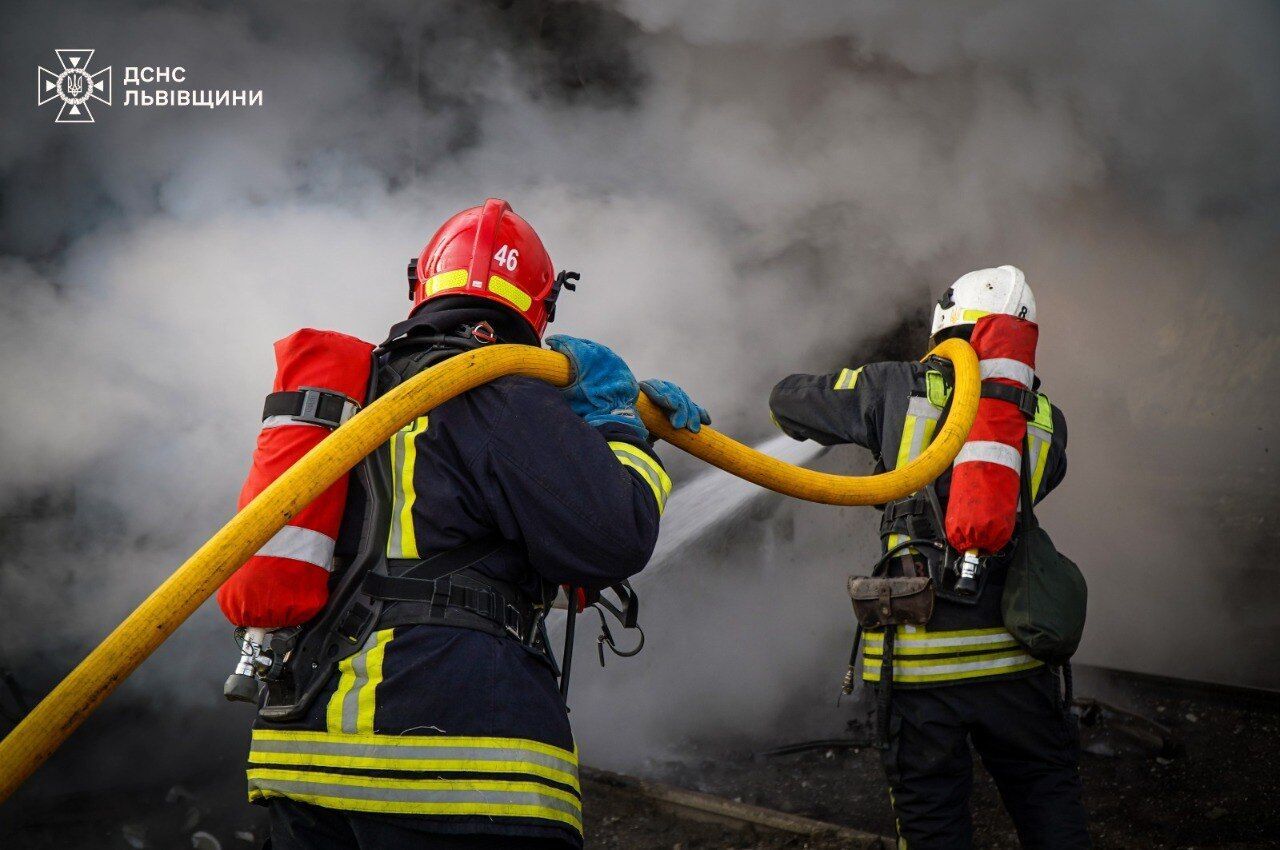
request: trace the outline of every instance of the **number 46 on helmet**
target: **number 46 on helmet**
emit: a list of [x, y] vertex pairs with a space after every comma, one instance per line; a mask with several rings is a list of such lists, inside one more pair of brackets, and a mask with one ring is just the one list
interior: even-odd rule
[[463, 210], [447, 220], [431, 238], [419, 257], [410, 261], [408, 268], [409, 295], [414, 304], [412, 312], [433, 299], [461, 295], [487, 299], [517, 312], [541, 339], [547, 323], [554, 320], [556, 301], [562, 288], [575, 289], [576, 273], [564, 272], [557, 276], [548, 253], [534, 229], [502, 199], [490, 198], [482, 205]]

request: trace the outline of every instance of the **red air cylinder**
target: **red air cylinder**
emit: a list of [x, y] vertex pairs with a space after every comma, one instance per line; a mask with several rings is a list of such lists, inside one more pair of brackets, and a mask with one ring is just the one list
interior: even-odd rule
[[[1021, 456], [1026, 436], [1026, 419], [1017, 405], [1002, 399], [982, 397], [968, 439], [955, 459], [945, 523], [948, 542], [958, 551], [988, 555], [998, 552], [1012, 539], [1019, 504]], [[997, 383], [1031, 390], [1034, 380], [1035, 352], [1038, 336], [1037, 324], [1006, 314], [990, 314], [977, 321], [970, 341], [979, 359], [981, 377], [984, 383]]]
[[[216, 597], [223, 612], [233, 625], [269, 629], [302, 624], [317, 614], [326, 603], [333, 552], [347, 496], [348, 478], [344, 476], [302, 510], [220, 588]], [[277, 367], [273, 393], [318, 389], [345, 396], [356, 403], [364, 403], [368, 387], [373, 345], [342, 333], [304, 328], [274, 344]], [[299, 421], [289, 414], [265, 417], [248, 475], [236, 506], [241, 509], [333, 430], [327, 426]]]

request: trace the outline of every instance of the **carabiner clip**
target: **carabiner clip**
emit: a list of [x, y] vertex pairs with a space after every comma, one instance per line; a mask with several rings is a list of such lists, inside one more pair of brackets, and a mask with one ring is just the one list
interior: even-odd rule
[[601, 667], [605, 667], [604, 649], [606, 645], [617, 656], [626, 658], [635, 656], [643, 649], [645, 642], [645, 635], [642, 628], [637, 625], [632, 627], [639, 633], [639, 639], [637, 645], [629, 650], [622, 650], [618, 648], [607, 622], [604, 611], [597, 605], [593, 605], [601, 619], [601, 633], [597, 639], [597, 648]]

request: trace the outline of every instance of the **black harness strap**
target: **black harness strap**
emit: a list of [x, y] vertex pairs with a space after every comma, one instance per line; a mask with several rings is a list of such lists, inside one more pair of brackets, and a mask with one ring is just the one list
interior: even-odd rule
[[355, 401], [342, 394], [321, 388], [302, 387], [295, 391], [276, 392], [268, 395], [264, 403], [263, 420], [276, 416], [287, 416], [300, 423], [314, 424], [329, 428], [337, 428], [358, 411], [361, 406]]
[[[371, 573], [364, 578], [361, 591], [370, 597], [391, 604], [380, 619], [383, 626], [417, 623], [440, 623], [478, 628], [496, 635], [508, 634], [524, 642], [531, 642], [539, 619], [533, 603], [518, 588], [477, 573], [470, 568], [509, 544], [498, 536], [488, 536], [419, 562], [388, 561], [388, 568], [398, 575]], [[478, 623], [467, 615], [473, 615], [484, 622]]]
[[981, 387], [981, 397], [1000, 399], [1011, 403], [1018, 407], [1023, 416], [1029, 420], [1034, 419], [1038, 405], [1038, 395], [1030, 390], [1005, 384], [1001, 384], [990, 381], [983, 381]]
[[397, 570], [400, 574], [395, 576], [372, 573], [365, 577], [362, 589], [369, 596], [395, 601], [430, 602], [435, 581], [474, 566], [507, 545], [505, 539], [495, 536], [487, 536], [440, 553], [417, 563], [388, 561], [389, 568], [395, 569], [403, 564], [407, 569]]

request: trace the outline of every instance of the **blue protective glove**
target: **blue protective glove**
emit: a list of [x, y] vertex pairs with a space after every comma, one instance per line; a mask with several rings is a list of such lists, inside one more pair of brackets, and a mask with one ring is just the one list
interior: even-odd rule
[[640, 383], [640, 388], [651, 401], [666, 413], [672, 426], [676, 428], [685, 428], [696, 434], [702, 425], [711, 423], [711, 417], [706, 410], [694, 402], [684, 390], [675, 384], [664, 380], [650, 379]]
[[566, 356], [573, 367], [574, 381], [561, 391], [572, 410], [589, 424], [595, 426], [610, 423], [626, 426], [634, 431], [640, 439], [648, 439], [648, 431], [634, 407], [639, 388], [636, 379], [625, 362], [609, 348], [593, 341], [562, 335], [556, 335], [546, 338], [547, 347]]

